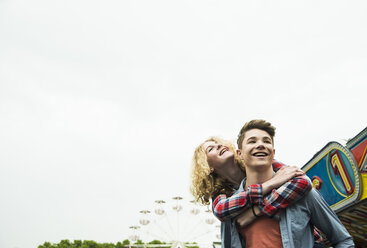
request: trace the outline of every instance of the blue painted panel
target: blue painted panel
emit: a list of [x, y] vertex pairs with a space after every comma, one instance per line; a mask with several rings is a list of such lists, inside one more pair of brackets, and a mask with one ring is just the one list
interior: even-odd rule
[[[334, 210], [341, 209], [358, 200], [360, 192], [360, 182], [358, 173], [353, 156], [345, 147], [335, 142], [330, 142], [309, 161], [303, 168], [306, 173], [310, 178], [312, 180], [315, 175], [322, 180], [322, 184], [319, 190], [328, 204], [334, 208]], [[349, 180], [347, 184], [349, 184], [354, 188], [348, 193], [340, 175], [342, 170]], [[334, 163], [335, 170], [330, 159], [334, 152], [338, 153], [339, 167]]]

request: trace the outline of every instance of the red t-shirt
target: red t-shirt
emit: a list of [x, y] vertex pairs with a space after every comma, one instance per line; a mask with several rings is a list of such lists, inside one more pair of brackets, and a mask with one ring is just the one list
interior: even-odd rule
[[283, 247], [281, 237], [279, 221], [273, 218], [270, 218], [266, 216], [261, 216], [256, 218], [254, 222], [244, 228], [237, 228], [239, 233], [246, 239], [246, 248], [278, 248]]

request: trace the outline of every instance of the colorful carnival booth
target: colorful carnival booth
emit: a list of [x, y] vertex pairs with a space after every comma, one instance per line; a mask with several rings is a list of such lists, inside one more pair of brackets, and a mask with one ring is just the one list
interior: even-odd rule
[[336, 212], [342, 222], [353, 237], [357, 247], [367, 247], [367, 155], [367, 128], [348, 141], [345, 147], [337, 142], [330, 142], [322, 149], [302, 168], [307, 174], [311, 178], [314, 188], [318, 189], [332, 209]]

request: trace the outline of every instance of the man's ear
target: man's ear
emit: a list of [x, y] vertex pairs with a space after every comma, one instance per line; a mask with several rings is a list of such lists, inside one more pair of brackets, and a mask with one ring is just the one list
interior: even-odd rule
[[241, 150], [240, 149], [236, 149], [236, 153], [238, 157], [242, 159], [241, 156]]

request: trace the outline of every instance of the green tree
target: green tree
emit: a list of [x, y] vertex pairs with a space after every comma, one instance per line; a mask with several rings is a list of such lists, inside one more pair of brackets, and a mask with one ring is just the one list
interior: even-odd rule
[[136, 240], [138, 241], [133, 244], [145, 244], [141, 241], [143, 240]]
[[[158, 240], [154, 240], [148, 243], [149, 244], [165, 244], [167, 243]], [[168, 247], [164, 247], [157, 246], [157, 247], [154, 248], [166, 248]]]
[[198, 244], [195, 242], [191, 243], [191, 245], [188, 245], [190, 244], [186, 242], [185, 245], [186, 247], [191, 248], [198, 248], [200, 247], [194, 244]]
[[[120, 242], [117, 242], [115, 247], [118, 248], [124, 248], [124, 244]], [[128, 245], [128, 244], [127, 243], [127, 245]]]
[[90, 240], [84, 240], [82, 245], [81, 248], [99, 248], [101, 247], [98, 247], [98, 243], [94, 241]]
[[72, 248], [72, 245], [69, 240], [65, 239], [67, 240], [61, 240], [59, 244], [56, 245], [57, 248]]
[[39, 245], [38, 248], [55, 248], [55, 246], [54, 246], [49, 242], [44, 242], [44, 244], [43, 245]]
[[160, 241], [158, 240], [154, 240], [148, 243], [149, 244], [164, 244]]
[[115, 248], [115, 245], [112, 243], [103, 243], [103, 245], [102, 243], [100, 247], [103, 248]]
[[82, 241], [80, 240], [74, 240], [73, 245], [72, 247], [75, 248], [81, 248], [82, 244]]
[[129, 245], [130, 243], [131, 242], [127, 239], [123, 240], [122, 244], [125, 245]]

